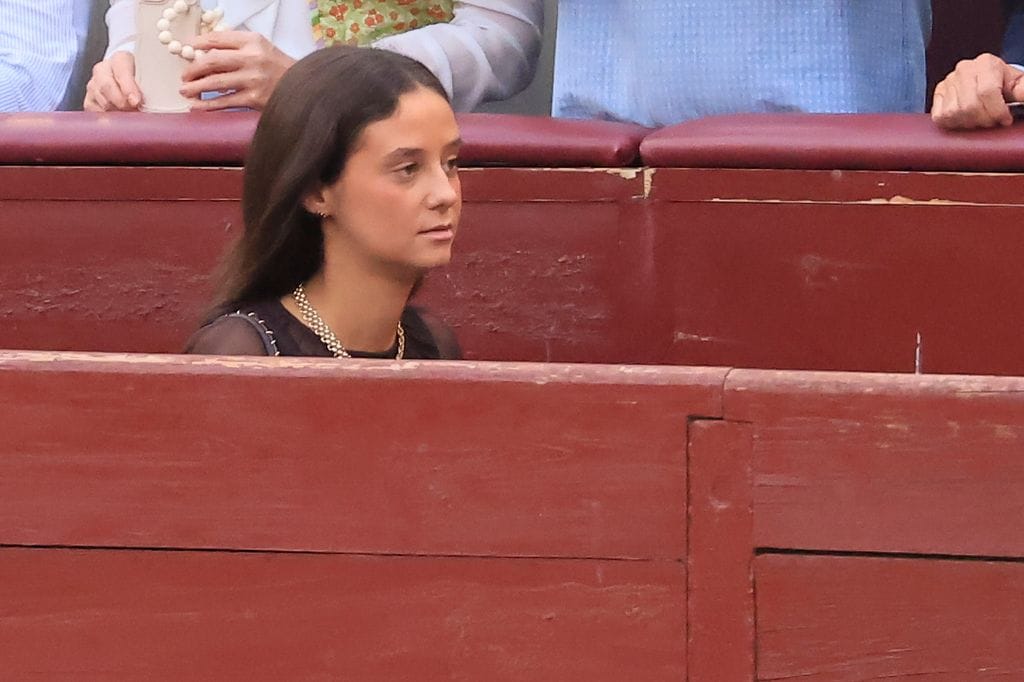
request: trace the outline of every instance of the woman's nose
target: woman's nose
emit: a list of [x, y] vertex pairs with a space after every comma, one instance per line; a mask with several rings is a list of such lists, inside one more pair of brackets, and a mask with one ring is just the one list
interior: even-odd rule
[[449, 172], [445, 167], [439, 165], [435, 172], [431, 174], [431, 184], [428, 197], [429, 208], [448, 208], [459, 200], [459, 179], [456, 171]]

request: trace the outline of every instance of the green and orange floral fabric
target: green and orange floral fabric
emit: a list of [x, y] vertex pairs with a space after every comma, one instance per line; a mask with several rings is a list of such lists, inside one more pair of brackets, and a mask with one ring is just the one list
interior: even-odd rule
[[382, 38], [429, 25], [451, 21], [454, 14], [454, 0], [310, 0], [311, 19], [314, 38], [320, 47], [342, 44], [364, 46]]

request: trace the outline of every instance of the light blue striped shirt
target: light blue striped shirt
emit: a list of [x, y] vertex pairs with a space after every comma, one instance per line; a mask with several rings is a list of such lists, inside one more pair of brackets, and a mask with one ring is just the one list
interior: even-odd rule
[[554, 77], [553, 112], [556, 116], [634, 121], [649, 126], [662, 126], [702, 116], [728, 113], [790, 111], [837, 112], [923, 111], [926, 85], [925, 50], [931, 30], [931, 1], [927, 0], [560, 0]]
[[0, 0], [0, 112], [27, 111], [52, 111], [60, 105], [68, 86], [76, 60], [84, 45], [88, 23], [90, 0]]

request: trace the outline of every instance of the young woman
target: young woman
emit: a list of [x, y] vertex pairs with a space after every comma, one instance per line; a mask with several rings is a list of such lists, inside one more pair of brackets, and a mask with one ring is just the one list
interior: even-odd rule
[[287, 355], [390, 358], [455, 358], [460, 354], [451, 332], [407, 303], [427, 269], [448, 263], [461, 212], [461, 189], [457, 168], [460, 133], [444, 89], [433, 74], [416, 61], [388, 51], [343, 47], [325, 48], [299, 61], [284, 75], [263, 111], [247, 157], [242, 198], [244, 232], [228, 259], [212, 319], [190, 338], [186, 353], [234, 355]]

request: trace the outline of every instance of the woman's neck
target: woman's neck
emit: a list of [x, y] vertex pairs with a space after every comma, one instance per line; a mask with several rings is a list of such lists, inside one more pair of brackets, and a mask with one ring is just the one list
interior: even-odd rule
[[[361, 267], [358, 263], [337, 263], [327, 259], [323, 267], [303, 287], [310, 302], [321, 318], [331, 329], [346, 349], [371, 352], [386, 352], [395, 342], [397, 325], [412, 290], [414, 279], [385, 272], [380, 268]], [[301, 321], [302, 315], [290, 294], [282, 298], [283, 305]]]

